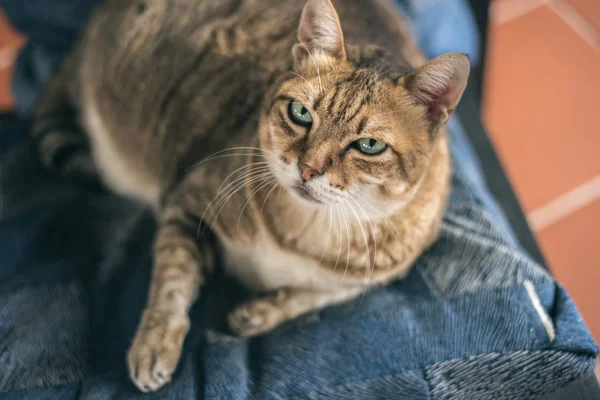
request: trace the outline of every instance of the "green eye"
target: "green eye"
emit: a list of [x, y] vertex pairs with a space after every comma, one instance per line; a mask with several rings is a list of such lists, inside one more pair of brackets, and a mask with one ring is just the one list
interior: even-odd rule
[[306, 126], [310, 126], [312, 123], [312, 117], [310, 113], [302, 103], [295, 101], [291, 101], [288, 108], [289, 116], [293, 122], [299, 125]]
[[388, 146], [386, 143], [370, 138], [361, 138], [354, 143], [355, 147], [360, 151], [365, 154], [370, 155], [376, 155], [381, 153], [386, 150]]

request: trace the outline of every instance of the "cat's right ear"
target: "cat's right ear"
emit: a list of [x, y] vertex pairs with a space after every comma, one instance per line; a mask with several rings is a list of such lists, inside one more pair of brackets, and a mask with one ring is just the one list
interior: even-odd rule
[[341, 60], [346, 60], [346, 56], [343, 35], [338, 15], [333, 5], [330, 0], [308, 0], [303, 10], [298, 29], [298, 43], [292, 49], [295, 65], [298, 65], [309, 59], [311, 56], [315, 59], [326, 57]]
[[415, 101], [427, 107], [427, 117], [434, 127], [445, 123], [456, 108], [466, 87], [470, 70], [470, 60], [465, 54], [457, 53], [449, 53], [438, 57], [428, 62], [414, 73], [407, 76], [402, 79], [405, 86]]

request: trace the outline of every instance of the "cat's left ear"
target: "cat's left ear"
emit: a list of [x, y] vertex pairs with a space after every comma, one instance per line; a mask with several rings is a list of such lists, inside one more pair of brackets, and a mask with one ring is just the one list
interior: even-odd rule
[[434, 128], [446, 122], [450, 116], [455, 110], [461, 98], [466, 87], [470, 70], [470, 62], [468, 57], [461, 53], [450, 53], [435, 58], [427, 63], [415, 72], [401, 79], [415, 101], [427, 107], [427, 116]]
[[338, 15], [333, 5], [330, 0], [308, 0], [303, 10], [298, 29], [298, 39], [299, 43], [294, 46], [292, 50], [295, 64], [297, 65], [308, 59], [311, 55], [315, 58], [324, 56], [340, 60], [346, 60], [346, 56], [343, 35]]

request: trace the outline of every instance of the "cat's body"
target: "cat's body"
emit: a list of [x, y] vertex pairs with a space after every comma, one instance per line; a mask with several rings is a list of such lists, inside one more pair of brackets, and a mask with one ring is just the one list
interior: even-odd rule
[[[175, 369], [189, 324], [187, 312], [212, 266], [214, 248], [221, 251], [226, 270], [251, 289], [266, 294], [236, 309], [229, 318], [231, 328], [242, 336], [262, 333], [302, 313], [352, 298], [369, 285], [382, 284], [405, 275], [417, 256], [436, 239], [449, 189], [449, 155], [443, 126], [458, 101], [466, 83], [465, 60], [455, 55], [418, 73], [410, 73], [425, 62], [407, 35], [407, 29], [387, 0], [334, 0], [344, 33], [343, 39], [329, 0], [311, 0], [302, 15], [305, 3], [294, 0], [226, 0], [222, 1], [106, 0], [91, 20], [84, 36], [65, 62], [40, 105], [34, 130], [45, 164], [55, 164], [70, 176], [96, 172], [113, 191], [142, 200], [155, 209], [161, 222], [156, 242], [154, 275], [148, 305], [128, 358], [133, 381], [143, 390], [155, 390], [167, 382]], [[336, 148], [353, 131], [382, 135], [387, 147], [374, 158], [354, 151], [354, 142]], [[303, 104], [302, 119], [311, 103], [310, 123], [301, 129], [280, 110]], [[63, 117], [75, 110], [89, 139], [83, 141], [77, 126]], [[56, 155], [66, 147], [83, 150], [70, 158]], [[88, 144], [94, 164], [85, 155]]]

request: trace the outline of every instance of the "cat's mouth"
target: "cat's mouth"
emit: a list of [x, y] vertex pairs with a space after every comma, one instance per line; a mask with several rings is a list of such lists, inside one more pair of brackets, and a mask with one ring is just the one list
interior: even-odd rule
[[311, 193], [305, 186], [301, 185], [295, 185], [293, 189], [297, 195], [306, 200], [314, 202], [322, 205], [322, 201], [321, 201], [312, 195]]

